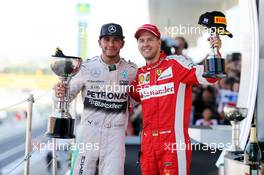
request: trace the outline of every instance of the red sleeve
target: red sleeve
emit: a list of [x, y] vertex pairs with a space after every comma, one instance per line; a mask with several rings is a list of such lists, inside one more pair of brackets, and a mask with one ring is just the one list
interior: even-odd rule
[[202, 76], [204, 72], [204, 66], [200, 65], [197, 65], [195, 66], [189, 70], [185, 70], [185, 75], [184, 73], [182, 74], [186, 76], [183, 77], [182, 82], [189, 84], [187, 83], [194, 84], [204, 84], [208, 85], [213, 84], [219, 80], [218, 78], [206, 78]]
[[173, 70], [177, 76], [179, 80], [180, 81], [187, 84], [212, 84], [214, 83], [219, 79], [215, 78], [205, 78], [202, 76], [204, 72], [204, 66], [202, 65], [195, 65], [189, 60], [188, 60], [181, 56], [178, 56], [173, 59], [169, 61], [171, 61], [174, 63]]

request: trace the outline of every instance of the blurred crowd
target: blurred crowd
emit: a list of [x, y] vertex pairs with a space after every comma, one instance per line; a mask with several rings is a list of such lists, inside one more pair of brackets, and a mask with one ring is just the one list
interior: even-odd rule
[[[237, 102], [240, 82], [241, 66], [241, 53], [232, 53], [225, 56], [225, 70], [227, 74], [227, 77], [219, 80], [216, 84], [208, 86], [204, 85], [198, 85], [192, 87], [193, 94], [192, 107], [192, 112], [190, 118], [190, 126], [206, 127], [210, 127], [214, 125], [230, 125], [229, 121], [224, 117], [223, 108], [226, 106], [236, 106]], [[173, 38], [167, 37], [162, 39], [162, 45], [161, 47], [165, 54], [169, 55], [173, 54], [182, 55], [187, 59], [192, 60], [185, 52], [188, 47], [188, 44], [184, 37], [178, 36], [180, 37]], [[128, 124], [127, 135], [138, 135], [142, 127], [141, 124], [141, 106], [139, 105], [134, 108], [130, 110], [130, 120]]]
[[216, 85], [210, 86], [193, 86], [193, 106], [191, 120], [191, 125], [201, 126], [202, 127], [206, 127], [217, 124], [222, 125], [226, 125], [230, 122], [224, 117], [223, 108], [226, 106], [236, 106], [237, 102], [240, 82], [241, 64], [241, 53], [232, 53], [226, 57], [225, 64], [226, 69], [227, 77], [219, 80]]

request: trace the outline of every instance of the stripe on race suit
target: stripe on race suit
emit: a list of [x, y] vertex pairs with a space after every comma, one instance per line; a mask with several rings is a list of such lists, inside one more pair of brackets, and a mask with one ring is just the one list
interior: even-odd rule
[[[181, 149], [181, 144], [185, 144], [184, 129], [184, 101], [186, 86], [185, 84], [180, 83], [177, 95], [176, 102], [175, 122], [174, 126], [175, 128], [175, 133], [176, 139], [175, 137], [176, 142], [176, 146], [178, 146], [178, 148], [176, 148], [177, 153], [178, 165], [178, 174], [181, 175], [187, 175], [187, 170], [186, 172], [187, 167], [186, 160], [187, 162], [186, 155], [186, 151], [183, 149]], [[185, 146], [187, 146], [186, 144]]]
[[78, 150], [76, 150], [73, 155], [72, 164], [71, 168], [70, 175], [73, 175], [73, 173], [75, 166], [78, 155]]
[[202, 65], [197, 65], [195, 66], [194, 66], [196, 70], [195, 72], [197, 79], [200, 85], [201, 84], [213, 84], [215, 83], [211, 83], [207, 81], [208, 80], [201, 75], [204, 73], [204, 66]]
[[181, 55], [171, 55], [166, 57], [168, 58], [166, 59], [171, 59], [176, 61], [182, 66], [185, 68], [190, 70], [194, 65], [192, 61], [192, 60], [189, 59]]
[[[72, 163], [71, 168], [70, 175], [73, 175], [73, 172], [75, 167], [76, 161], [78, 157], [79, 151], [78, 146], [76, 149], [72, 154], [73, 154], [72, 159]], [[77, 144], [77, 143], [78, 142], [74, 143]]]

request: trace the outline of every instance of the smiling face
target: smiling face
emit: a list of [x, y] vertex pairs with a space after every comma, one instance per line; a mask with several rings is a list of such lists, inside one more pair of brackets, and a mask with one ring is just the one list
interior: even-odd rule
[[147, 61], [153, 60], [157, 58], [159, 58], [160, 48], [161, 44], [161, 40], [156, 37], [156, 36], [149, 32], [143, 32], [139, 37], [137, 41], [138, 43], [138, 48], [141, 54], [146, 60]]
[[123, 48], [124, 44], [124, 42], [122, 38], [115, 36], [104, 36], [98, 41], [99, 45], [101, 48], [102, 49], [102, 53], [103, 57], [114, 58], [119, 57], [119, 53], [121, 48]]

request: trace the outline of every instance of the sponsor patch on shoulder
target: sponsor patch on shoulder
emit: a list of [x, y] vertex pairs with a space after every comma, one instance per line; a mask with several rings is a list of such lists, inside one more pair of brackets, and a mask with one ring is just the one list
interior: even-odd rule
[[150, 83], [150, 72], [148, 72], [144, 74], [139, 74], [138, 79], [139, 85], [148, 84]]
[[158, 81], [168, 79], [173, 77], [172, 68], [173, 67], [170, 67], [168, 68], [161, 73], [157, 80]]

